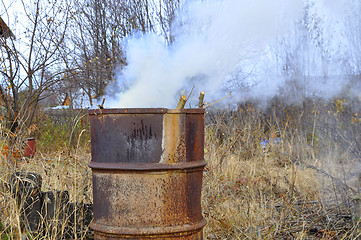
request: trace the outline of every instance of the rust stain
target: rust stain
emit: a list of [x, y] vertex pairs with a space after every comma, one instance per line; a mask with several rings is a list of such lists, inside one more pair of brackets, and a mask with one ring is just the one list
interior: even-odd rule
[[185, 114], [174, 114], [165, 114], [163, 120], [163, 131], [162, 146], [163, 152], [160, 163], [173, 163], [184, 162], [186, 154], [185, 142], [185, 138], [184, 133], [185, 135], [184, 127], [185, 129], [184, 122]]

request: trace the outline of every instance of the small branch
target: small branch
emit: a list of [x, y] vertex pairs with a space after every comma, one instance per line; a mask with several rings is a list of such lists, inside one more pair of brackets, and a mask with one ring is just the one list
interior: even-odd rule
[[226, 96], [221, 99], [218, 100], [203, 107], [205, 108], [210, 106], [221, 101], [230, 96], [232, 92], [229, 92]]
[[190, 93], [186, 99], [186, 101], [188, 101], [192, 94], [194, 89], [194, 86], [193, 86]]
[[355, 188], [348, 185], [337, 178], [331, 175], [324, 170], [305, 163], [306, 167], [314, 170], [325, 175], [326, 176], [330, 178], [335, 182], [336, 182], [342, 186], [343, 186], [348, 189], [352, 191], [354, 193], [358, 193], [358, 190]]

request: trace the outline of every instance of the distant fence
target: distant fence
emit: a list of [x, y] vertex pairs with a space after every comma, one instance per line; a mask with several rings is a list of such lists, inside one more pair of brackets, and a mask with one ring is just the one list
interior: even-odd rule
[[58, 124], [63, 125], [71, 123], [78, 120], [78, 119], [83, 118], [87, 121], [88, 117], [88, 109], [82, 109], [62, 108], [51, 108], [45, 110], [45, 114], [50, 118], [52, 122]]

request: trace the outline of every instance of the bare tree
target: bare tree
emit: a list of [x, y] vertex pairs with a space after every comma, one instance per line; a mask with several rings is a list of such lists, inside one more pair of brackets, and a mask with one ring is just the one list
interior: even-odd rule
[[176, 10], [180, 5], [180, 0], [164, 0], [160, 1], [148, 0], [89, 0], [81, 1], [75, 0], [74, 4], [77, 14], [76, 18], [72, 26], [73, 32], [71, 38], [73, 49], [64, 58], [69, 69], [77, 69], [78, 73], [75, 81], [77, 86], [87, 97], [90, 105], [94, 105], [94, 99], [99, 100], [105, 93], [106, 86], [114, 81], [115, 71], [119, 71], [126, 65], [126, 61], [123, 50], [126, 38], [134, 34], [141, 35], [148, 32], [154, 32], [164, 36], [165, 41], [169, 43], [172, 41], [171, 32], [171, 25], [175, 15]]
[[345, 34], [347, 38], [347, 53], [348, 73], [353, 75], [353, 81], [356, 83], [360, 82], [361, 70], [361, 28], [360, 30], [361, 24], [361, 18], [360, 14], [361, 8], [361, 3], [355, 0], [350, 2], [350, 6], [349, 4], [351, 10], [346, 20]]
[[298, 102], [314, 95], [316, 90], [314, 86], [317, 83], [327, 83], [329, 76], [330, 60], [332, 56], [330, 42], [325, 36], [322, 20], [314, 10], [313, 2], [308, 2], [304, 8], [303, 17], [291, 32], [281, 38], [273, 47], [275, 55], [274, 58], [276, 60], [280, 75], [284, 80], [285, 84], [282, 83], [281, 94], [287, 97], [291, 101]]
[[[17, 24], [13, 24], [14, 28], [14, 32], [21, 32], [21, 36], [0, 39], [0, 98], [5, 109], [6, 113], [6, 118], [10, 132], [14, 134], [25, 129], [32, 123], [39, 101], [43, 92], [57, 82], [61, 80], [61, 76], [65, 73], [60, 61], [59, 54], [65, 43], [66, 30], [67, 30], [70, 17], [70, 6], [67, 1], [51, 1], [33, 0], [31, 1], [22, 1], [21, 4], [24, 14], [21, 19]], [[9, 21], [13, 21], [10, 14], [6, 11]], [[22, 30], [20, 25], [25, 26]]]
[[162, 33], [169, 45], [170, 44], [176, 39], [174, 39], [174, 35], [172, 31], [174, 22], [175, 22], [176, 12], [181, 8], [182, 4], [183, 1], [177, 0], [161, 0], [157, 3], [159, 3], [159, 11], [157, 14], [157, 16], [159, 20], [159, 26], [161, 27]]

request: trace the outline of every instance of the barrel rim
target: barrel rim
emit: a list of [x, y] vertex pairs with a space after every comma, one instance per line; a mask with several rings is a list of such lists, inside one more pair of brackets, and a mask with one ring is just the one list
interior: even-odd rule
[[198, 168], [202, 168], [206, 165], [206, 161], [204, 160], [199, 160], [195, 161], [176, 163], [141, 163], [101, 163], [92, 161], [87, 165], [94, 170], [115, 170], [136, 171], [153, 171], [158, 170], [156, 171], [167, 170], [180, 170]]
[[89, 109], [88, 112], [89, 115], [95, 115], [114, 114], [201, 114], [205, 113], [205, 109], [203, 108], [178, 109], [157, 108], [107, 108], [103, 109]]
[[145, 235], [165, 235], [179, 233], [200, 231], [208, 223], [203, 217], [202, 220], [194, 224], [186, 224], [178, 226], [151, 227], [145, 228], [134, 228], [130, 227], [112, 226], [105, 225], [94, 222], [90, 223], [90, 228], [96, 232], [99, 232], [107, 234], [122, 235], [132, 235], [136, 236]]

